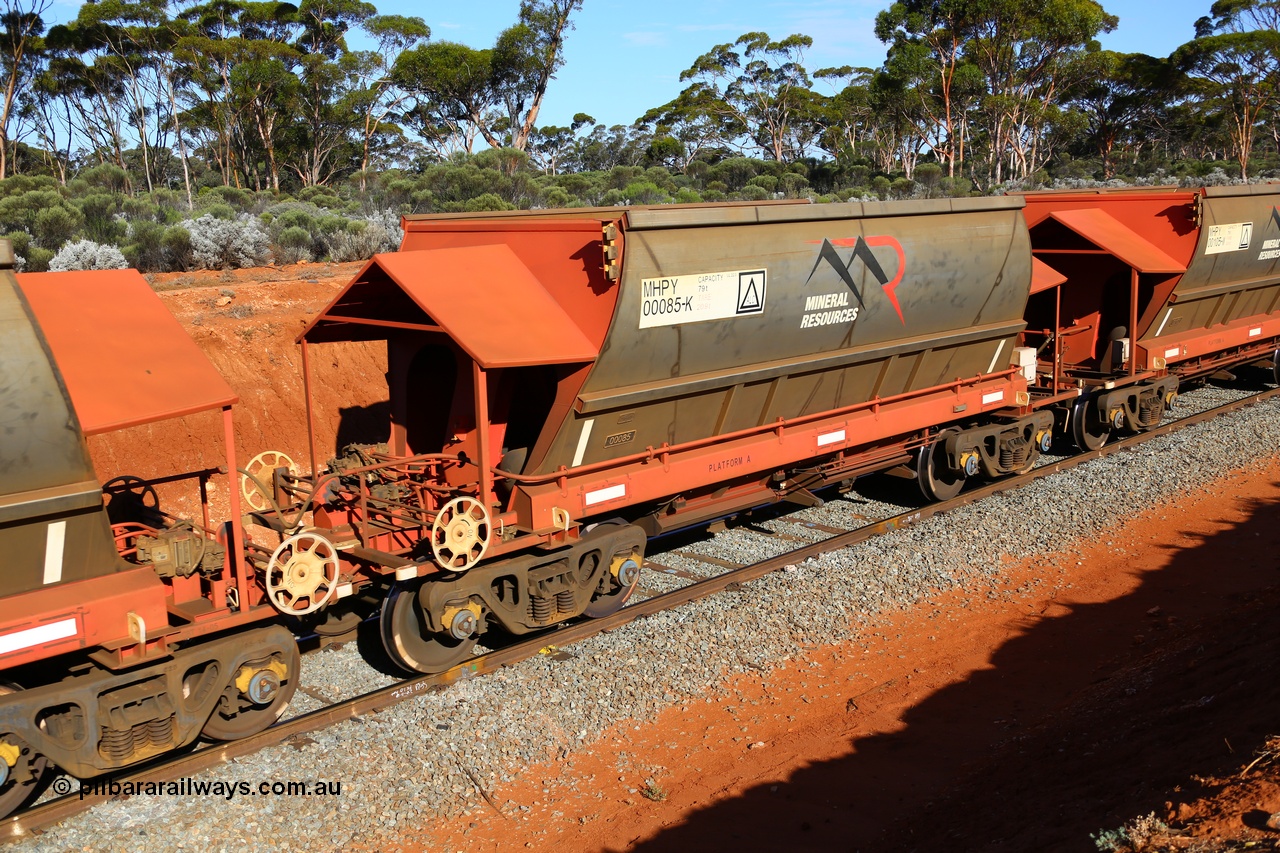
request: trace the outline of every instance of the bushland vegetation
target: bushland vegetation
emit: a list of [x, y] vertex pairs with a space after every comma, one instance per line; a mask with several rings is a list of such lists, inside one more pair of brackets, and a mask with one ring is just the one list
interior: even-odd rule
[[1217, 0], [1195, 24], [1196, 37], [1165, 58], [1104, 51], [1096, 39], [1119, 23], [1097, 0], [899, 0], [878, 14], [874, 30], [887, 49], [880, 67], [809, 68], [804, 59], [812, 38], [751, 32], [691, 59], [680, 95], [624, 125], [605, 126], [584, 110], [563, 127], [539, 123], [542, 99], [564, 68], [563, 47], [584, 0], [522, 0], [515, 21], [485, 48], [435, 39], [423, 18], [384, 15], [362, 0], [301, 0], [296, 4], [240, 0], [102, 0], [84, 4], [67, 24], [46, 25], [53, 0], [0, 0], [0, 227], [28, 271], [131, 265], [148, 272], [364, 257], [395, 248], [402, 213], [798, 198], [822, 202], [958, 196], [1038, 187], [1251, 181], [1280, 172], [1280, 0]]

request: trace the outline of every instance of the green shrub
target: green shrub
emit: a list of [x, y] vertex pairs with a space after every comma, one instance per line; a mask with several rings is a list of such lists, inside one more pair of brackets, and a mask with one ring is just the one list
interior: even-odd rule
[[616, 166], [608, 172], [607, 188], [620, 190], [640, 177], [644, 172], [643, 168], [628, 166]]
[[79, 209], [83, 218], [82, 233], [91, 241], [101, 244], [114, 244], [124, 238], [127, 228], [126, 224], [115, 216], [122, 208], [123, 196], [109, 193], [98, 192], [79, 198], [73, 202]]
[[764, 163], [743, 157], [734, 157], [725, 160], [713, 166], [708, 172], [708, 177], [713, 180], [724, 182], [729, 189], [736, 191], [746, 186], [750, 179], [761, 173], [766, 168]]
[[784, 194], [787, 198], [796, 198], [801, 196], [804, 190], [809, 187], [809, 180], [804, 176], [795, 172], [786, 172], [778, 179], [778, 187]]
[[317, 207], [336, 208], [341, 208], [344, 204], [331, 188], [323, 186], [311, 186], [300, 189], [297, 194], [297, 198], [301, 201], [309, 202]]
[[54, 251], [48, 249], [32, 246], [26, 256], [25, 272], [47, 272], [50, 264], [55, 255]]
[[647, 180], [641, 180], [630, 183], [622, 190], [622, 194], [626, 200], [626, 203], [642, 205], [651, 204], [660, 204], [670, 201], [670, 197], [664, 189]]
[[5, 235], [3, 238], [10, 241], [14, 253], [25, 258], [28, 256], [31, 243], [31, 236], [26, 230], [16, 230]]
[[35, 215], [34, 234], [41, 247], [55, 251], [77, 234], [82, 224], [83, 218], [78, 211], [59, 205], [41, 209]]
[[122, 251], [130, 266], [141, 271], [148, 272], [165, 271], [165, 254], [162, 241], [164, 226], [156, 222], [145, 219], [137, 219], [130, 224], [128, 242], [122, 247]]
[[189, 270], [193, 264], [193, 253], [191, 235], [185, 227], [175, 225], [166, 228], [162, 236], [162, 243], [167, 254], [169, 267], [174, 270]]
[[974, 186], [972, 180], [962, 176], [942, 178], [941, 187], [944, 195], [952, 197], [965, 197], [973, 194]]
[[125, 170], [113, 164], [104, 163], [82, 171], [76, 176], [76, 180], [88, 185], [88, 187], [106, 191], [110, 193], [125, 193], [129, 187], [129, 179]]
[[571, 206], [573, 202], [573, 197], [560, 186], [551, 186], [543, 189], [541, 197], [541, 205], [547, 208], [563, 208]]
[[58, 191], [58, 184], [51, 176], [44, 176], [16, 175], [0, 181], [0, 198], [23, 194], [29, 192], [44, 190]]
[[230, 221], [236, 219], [237, 213], [233, 207], [227, 204], [218, 202], [214, 202], [204, 206], [197, 205], [197, 212], [203, 215], [207, 215], [217, 219]]
[[[261, 217], [265, 223], [271, 225], [271, 233], [278, 234], [287, 229], [294, 228], [300, 228], [308, 232], [313, 232], [317, 230], [317, 217], [312, 212], [300, 207], [289, 207], [282, 209], [275, 207], [264, 213]], [[274, 218], [268, 218], [274, 213]]]
[[156, 221], [161, 221], [164, 215], [159, 206], [146, 196], [124, 197], [120, 207], [122, 213], [131, 221], [142, 219]]
[[321, 236], [333, 234], [346, 229], [350, 220], [342, 216], [326, 214], [320, 216], [316, 222], [315, 228], [311, 230]]
[[201, 191], [198, 201], [198, 206], [207, 210], [211, 205], [222, 203], [230, 206], [239, 211], [246, 211], [251, 205], [254, 198], [253, 194], [245, 190], [229, 186], [217, 186]]
[[507, 203], [494, 193], [484, 193], [476, 197], [468, 200], [463, 204], [463, 211], [469, 212], [512, 210], [516, 209], [514, 205]]
[[311, 260], [313, 256], [311, 250], [314, 241], [311, 233], [302, 227], [292, 226], [281, 230], [274, 241], [273, 254], [277, 263], [285, 264]]

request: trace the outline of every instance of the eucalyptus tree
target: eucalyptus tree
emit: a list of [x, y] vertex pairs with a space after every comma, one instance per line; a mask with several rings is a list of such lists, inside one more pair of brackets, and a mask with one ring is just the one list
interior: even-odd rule
[[874, 150], [879, 170], [887, 173], [901, 169], [907, 179], [911, 179], [916, 165], [928, 145], [926, 135], [929, 124], [920, 90], [912, 81], [885, 67], [873, 74], [870, 85], [870, 100], [877, 118], [877, 145]]
[[1173, 60], [1191, 76], [1203, 104], [1213, 112], [1226, 116], [1242, 179], [1249, 180], [1247, 171], [1258, 126], [1274, 111], [1280, 91], [1280, 34], [1276, 31], [1280, 18], [1280, 0], [1218, 0], [1211, 8], [1210, 14], [1196, 22], [1197, 38], [1174, 51]]
[[349, 52], [341, 61], [351, 81], [346, 97], [339, 106], [339, 111], [348, 111], [360, 118], [361, 157], [359, 170], [361, 191], [365, 192], [373, 142], [390, 124], [404, 121], [404, 108], [411, 95], [396, 81], [392, 73], [394, 57], [429, 38], [431, 30], [421, 18], [395, 15], [376, 15], [364, 21], [362, 26], [375, 40], [376, 50]]
[[838, 162], [845, 163], [870, 156], [876, 148], [880, 126], [880, 115], [870, 87], [877, 71], [866, 67], [841, 66], [833, 68], [824, 68], [814, 72], [813, 78], [826, 81], [837, 88], [834, 94], [826, 98], [823, 105], [822, 130], [816, 144]]
[[983, 7], [972, 0], [899, 0], [877, 15], [875, 27], [876, 36], [889, 47], [885, 68], [912, 89], [921, 116], [928, 124], [923, 131], [940, 162], [946, 162], [949, 177], [955, 177], [957, 164], [963, 162], [967, 108], [985, 88], [979, 68], [965, 57], [965, 47], [975, 31]]
[[[739, 37], [734, 43], [717, 45], [694, 61], [680, 76], [681, 82], [692, 82], [666, 109], [691, 114], [700, 113], [717, 117], [729, 134], [735, 132], [748, 140], [747, 147], [754, 147], [773, 160], [787, 162], [802, 158], [815, 135], [816, 101], [810, 89], [811, 80], [802, 63], [804, 51], [812, 45], [812, 37], [796, 34], [775, 42], [765, 32], [750, 32]], [[732, 143], [735, 137], [726, 137], [723, 142]]]
[[44, 16], [53, 5], [53, 0], [0, 0], [0, 82], [3, 86], [3, 95], [0, 101], [0, 180], [9, 176], [10, 126], [18, 107], [18, 95], [40, 71], [44, 50], [43, 34], [45, 30]]
[[359, 26], [376, 14], [376, 7], [362, 0], [301, 0], [296, 15], [299, 31], [295, 41], [296, 63], [294, 70], [300, 81], [297, 121], [285, 132], [293, 147], [290, 165], [304, 186], [323, 185], [341, 168], [340, 151], [350, 140], [355, 117], [340, 106], [351, 88], [352, 80], [343, 67], [349, 52], [345, 35], [354, 26]]
[[182, 16], [190, 26], [175, 46], [175, 56], [190, 70], [190, 82], [185, 91], [189, 129], [202, 134], [209, 157], [226, 186], [246, 184], [256, 189], [279, 189], [282, 164], [291, 158], [281, 152], [289, 116], [299, 111], [300, 83], [294, 72], [298, 62], [298, 50], [292, 43], [298, 32], [297, 7], [268, 0], [210, 0], [184, 9]]
[[[687, 172], [689, 166], [705, 153], [728, 147], [747, 132], [748, 128], [740, 119], [726, 110], [718, 108], [718, 99], [713, 91], [704, 87], [689, 87], [667, 104], [649, 110], [635, 122], [636, 126], [649, 130], [655, 137], [670, 141], [663, 143], [664, 148], [671, 148], [671, 157], [681, 172]], [[673, 144], [679, 148], [678, 153], [672, 148]]]
[[587, 113], [576, 113], [568, 127], [548, 126], [539, 129], [529, 137], [527, 148], [531, 162], [545, 173], [554, 176], [572, 165], [576, 148], [580, 142], [579, 131], [586, 127], [593, 127], [596, 123], [595, 119]]
[[1177, 75], [1168, 60], [1139, 53], [1121, 53], [1103, 50], [1089, 55], [1083, 60], [1089, 65], [1088, 83], [1078, 88], [1071, 100], [1071, 105], [1087, 119], [1087, 128], [1084, 138], [1101, 161], [1104, 181], [1114, 177], [1116, 149], [1127, 147], [1136, 151], [1156, 129], [1155, 125], [1163, 107], [1176, 99]]
[[156, 155], [166, 148], [170, 114], [176, 115], [175, 76], [179, 71], [172, 61], [171, 49], [175, 36], [166, 0], [104, 0], [82, 5], [77, 16], [69, 25], [54, 27], [50, 34], [50, 42], [63, 49], [64, 63], [72, 69], [77, 61], [84, 66], [84, 73], [79, 75], [85, 84], [99, 89], [100, 97], [122, 100], [142, 163], [143, 178], [149, 191], [153, 189], [157, 176]]
[[1052, 149], [1055, 120], [1060, 117], [1059, 104], [1082, 79], [1087, 67], [1076, 61], [1084, 54], [1097, 49], [1096, 36], [1114, 29], [1119, 18], [1106, 12], [1096, 0], [1039, 0], [1034, 4], [1019, 0], [972, 0], [974, 7], [968, 18], [968, 34], [963, 55], [981, 71], [987, 88], [981, 105], [988, 148], [988, 180], [997, 183], [1004, 181], [1006, 159], [1013, 176], [1024, 178], [1046, 161]]
[[396, 61], [393, 74], [398, 84], [417, 94], [419, 101], [412, 113], [417, 127], [429, 140], [455, 134], [467, 140], [478, 134], [490, 147], [527, 150], [549, 84], [564, 63], [563, 50], [565, 36], [572, 27], [571, 16], [581, 8], [583, 0], [522, 0], [516, 24], [500, 33], [492, 48], [478, 49], [450, 41], [430, 42], [402, 52]]

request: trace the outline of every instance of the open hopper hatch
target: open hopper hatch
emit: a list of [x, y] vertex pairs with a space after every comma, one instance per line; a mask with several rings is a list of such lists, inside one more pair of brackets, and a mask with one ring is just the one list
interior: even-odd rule
[[[507, 245], [488, 245], [418, 250], [376, 255], [300, 336], [307, 387], [311, 384], [307, 345], [322, 342], [387, 340], [391, 417], [391, 452], [397, 456], [445, 452], [465, 455], [479, 466], [485, 500], [493, 487], [489, 468], [518, 446], [525, 458], [537, 452], [536, 444], [548, 411], [576, 391], [599, 350], [555, 298]], [[312, 467], [318, 462], [312, 429]], [[313, 417], [308, 393], [308, 421]]]
[[[1131, 228], [1100, 207], [1053, 209], [1030, 227], [1035, 259], [1049, 263], [1062, 279], [1054, 284], [1036, 270], [1028, 311], [1029, 329], [1053, 331], [1053, 360], [1064, 367], [1108, 374], [1124, 365], [1128, 341], [1140, 339], [1159, 314], [1187, 266], [1151, 239]], [[1128, 358], [1126, 367], [1131, 375], [1136, 371], [1136, 359]], [[1043, 339], [1028, 341], [1035, 346], [1044, 343]]]

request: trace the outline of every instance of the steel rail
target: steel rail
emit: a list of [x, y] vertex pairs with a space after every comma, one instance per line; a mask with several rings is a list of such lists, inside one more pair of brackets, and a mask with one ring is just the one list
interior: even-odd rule
[[[289, 739], [392, 706], [420, 694], [461, 680], [485, 674], [534, 657], [549, 645], [561, 646], [623, 627], [632, 622], [740, 585], [807, 559], [845, 548], [979, 501], [987, 497], [1017, 489], [1094, 460], [1127, 451], [1150, 440], [1280, 396], [1280, 387], [1159, 425], [1147, 431], [1113, 441], [1096, 450], [1081, 453], [965, 491], [951, 500], [930, 504], [835, 535], [754, 564], [743, 566], [630, 605], [609, 616], [563, 625], [511, 646], [479, 655], [442, 673], [418, 676], [279, 723], [261, 733], [232, 742], [207, 746], [99, 780], [125, 783], [166, 782], [192, 775]], [[0, 844], [27, 837], [113, 797], [108, 793], [88, 793], [83, 797], [76, 791], [0, 820]]]

